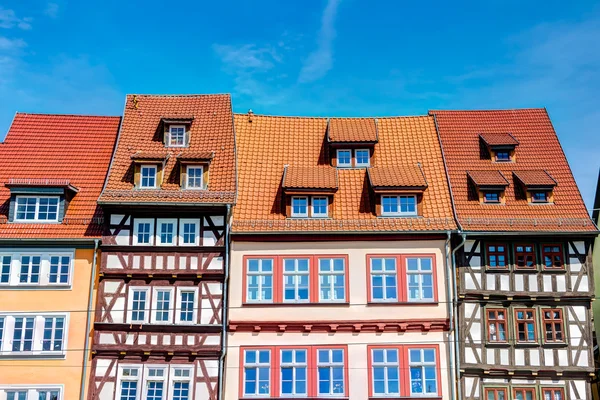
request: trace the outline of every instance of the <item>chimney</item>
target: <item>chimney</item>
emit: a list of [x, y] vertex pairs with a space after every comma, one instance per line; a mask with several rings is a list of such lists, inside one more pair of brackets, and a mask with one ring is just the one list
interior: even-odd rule
[[248, 122], [251, 123], [252, 123], [253, 112], [252, 109], [249, 109], [248, 112]]

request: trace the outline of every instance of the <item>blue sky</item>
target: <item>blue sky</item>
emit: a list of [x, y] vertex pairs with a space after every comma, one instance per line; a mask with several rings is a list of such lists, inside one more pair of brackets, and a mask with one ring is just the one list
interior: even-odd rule
[[5, 134], [16, 111], [121, 115], [125, 93], [232, 93], [235, 111], [291, 115], [347, 116], [424, 114], [430, 109], [547, 107], [571, 164], [587, 205], [591, 207], [600, 163], [600, 109], [599, 104], [600, 80], [600, 6], [599, 2], [529, 1], [416, 2], [396, 1], [338, 0], [206, 2], [202, 1], [104, 1], [100, 3], [77, 1], [0, 0], [0, 136]]

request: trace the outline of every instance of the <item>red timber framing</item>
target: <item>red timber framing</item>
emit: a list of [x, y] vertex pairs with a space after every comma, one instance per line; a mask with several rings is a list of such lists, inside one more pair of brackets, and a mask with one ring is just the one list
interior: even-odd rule
[[[92, 350], [93, 359], [88, 400], [107, 400], [118, 399], [120, 381], [123, 368], [139, 369], [138, 394], [144, 395], [145, 366], [164, 366], [166, 372], [176, 367], [190, 370], [190, 399], [218, 400], [223, 319], [226, 315], [223, 303], [225, 270], [227, 266], [228, 216], [225, 206], [212, 209], [210, 213], [202, 211], [192, 213], [171, 207], [156, 207], [156, 212], [146, 209], [138, 211], [129, 208], [106, 211], [106, 224], [101, 248], [102, 254], [99, 268]], [[136, 225], [138, 220], [151, 221], [151, 242], [138, 244]], [[171, 221], [172, 243], [160, 243], [164, 238], [159, 238], [161, 221]], [[187, 238], [183, 239], [183, 223], [195, 222], [192, 230], [186, 229]], [[127, 380], [135, 379], [128, 375]]]

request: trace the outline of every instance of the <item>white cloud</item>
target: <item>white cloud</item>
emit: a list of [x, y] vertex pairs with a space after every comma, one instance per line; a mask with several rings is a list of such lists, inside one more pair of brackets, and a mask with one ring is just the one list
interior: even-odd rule
[[32, 28], [31, 22], [32, 18], [27, 17], [23, 18], [18, 18], [14, 10], [10, 9], [6, 9], [0, 6], [0, 28], [10, 29], [14, 27], [17, 27], [23, 30], [28, 30]]
[[266, 71], [274, 67], [275, 63], [281, 62], [281, 58], [272, 46], [264, 46], [260, 47], [254, 44], [248, 44], [240, 46], [214, 44], [213, 49], [228, 69], [235, 71], [243, 70]]
[[20, 39], [10, 39], [6, 37], [0, 36], [0, 51], [10, 51], [22, 48], [27, 46], [26, 42], [24, 40]]
[[334, 24], [340, 0], [329, 0], [322, 15], [321, 24], [317, 39], [317, 48], [307, 58], [300, 72], [298, 81], [302, 83], [312, 82], [324, 77], [329, 70], [333, 67], [333, 42], [336, 36], [336, 32]]
[[45, 10], [44, 13], [51, 18], [57, 18], [59, 10], [59, 6], [58, 4], [53, 2], [49, 2], [47, 5]]

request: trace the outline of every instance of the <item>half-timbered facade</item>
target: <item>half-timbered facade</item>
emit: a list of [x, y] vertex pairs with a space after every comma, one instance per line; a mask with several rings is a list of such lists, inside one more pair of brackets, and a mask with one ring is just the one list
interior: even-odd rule
[[99, 200], [106, 215], [96, 304], [93, 347], [94, 354], [89, 393], [89, 400], [171, 399], [184, 400], [217, 400], [221, 371], [223, 323], [225, 318], [224, 283], [227, 271], [228, 223], [230, 208], [235, 199], [235, 167], [233, 122], [230, 99], [227, 95], [175, 96], [145, 96], [129, 95], [126, 100], [124, 117], [107, 182]]
[[227, 376], [223, 399], [263, 398], [344, 398], [348, 399], [429, 397], [452, 399], [452, 354], [448, 292], [446, 288], [450, 232], [456, 228], [433, 117], [420, 117], [331, 119], [261, 116], [250, 113], [235, 115], [239, 176], [239, 196], [233, 219], [226, 364]]
[[596, 228], [589, 217], [546, 111], [533, 110], [430, 112], [435, 117], [446, 163], [455, 208], [462, 235], [454, 240], [458, 295], [459, 388], [463, 398], [487, 400], [513, 399], [574, 400], [591, 398], [589, 381], [594, 375], [591, 301], [594, 291], [591, 251]]

